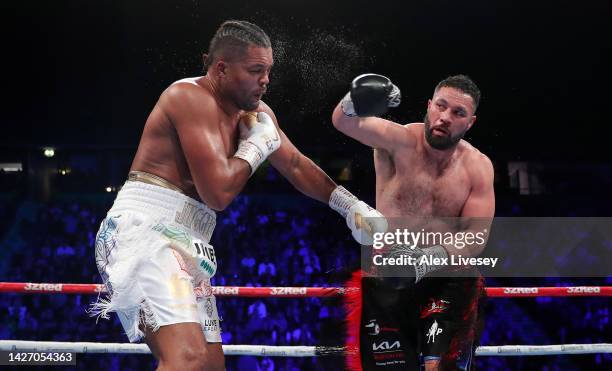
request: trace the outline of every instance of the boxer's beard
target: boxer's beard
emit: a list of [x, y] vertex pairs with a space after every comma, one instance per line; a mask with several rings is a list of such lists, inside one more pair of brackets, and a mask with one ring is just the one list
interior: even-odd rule
[[259, 102], [260, 102], [259, 100], [255, 102], [247, 102], [243, 105], [240, 108], [246, 111], [255, 111], [259, 106]]
[[241, 109], [245, 111], [255, 111], [259, 106], [260, 100], [255, 101], [246, 98], [238, 100], [237, 99], [238, 104], [236, 105]]
[[439, 137], [433, 136], [431, 128], [431, 124], [428, 117], [427, 112], [423, 120], [425, 125], [425, 138], [428, 143], [432, 148], [440, 150], [445, 150], [450, 148], [456, 145], [464, 136], [467, 130], [462, 132], [455, 135], [451, 135], [444, 137]]
[[246, 111], [254, 111], [259, 107], [260, 101], [261, 100], [255, 100], [250, 96], [246, 96], [238, 94], [234, 92], [234, 93], [231, 97], [236, 106], [240, 109]]

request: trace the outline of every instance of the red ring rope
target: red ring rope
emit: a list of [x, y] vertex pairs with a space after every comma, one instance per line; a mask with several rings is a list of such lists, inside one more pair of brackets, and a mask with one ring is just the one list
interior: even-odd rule
[[[338, 287], [250, 287], [228, 286], [214, 286], [213, 293], [217, 296], [260, 297], [321, 297], [340, 296], [353, 289]], [[564, 297], [587, 296], [591, 297], [612, 296], [612, 286], [575, 286], [571, 287], [486, 287], [487, 296], [492, 297]], [[52, 293], [75, 294], [95, 294], [106, 292], [105, 286], [101, 284], [41, 283], [17, 282], [0, 282], [0, 292], [11, 293]]]

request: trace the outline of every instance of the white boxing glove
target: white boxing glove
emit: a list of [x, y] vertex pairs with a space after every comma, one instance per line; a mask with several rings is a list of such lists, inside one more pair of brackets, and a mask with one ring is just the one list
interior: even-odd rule
[[373, 245], [373, 233], [385, 233], [388, 228], [388, 224], [386, 218], [379, 212], [362, 201], [358, 199], [342, 186], [338, 186], [332, 193], [330, 197], [329, 204], [331, 208], [339, 213], [346, 218], [347, 224], [350, 229], [355, 240], [362, 245]]
[[243, 115], [239, 123], [240, 137], [238, 148], [234, 156], [248, 162], [251, 168], [251, 175], [255, 172], [258, 167], [265, 161], [268, 156], [279, 148], [281, 143], [280, 136], [274, 123], [269, 115], [264, 112], [257, 112], [256, 120], [254, 111]]
[[[428, 264], [427, 261], [448, 261], [449, 255], [446, 249], [442, 245], [438, 245], [424, 248], [420, 248], [413, 246], [401, 244], [391, 246], [389, 256], [392, 257], [404, 256], [413, 258], [415, 262], [414, 267], [414, 271], [415, 283], [420, 281], [425, 276], [430, 273], [445, 267], [445, 264]], [[422, 260], [423, 256], [427, 256], [429, 259]]]

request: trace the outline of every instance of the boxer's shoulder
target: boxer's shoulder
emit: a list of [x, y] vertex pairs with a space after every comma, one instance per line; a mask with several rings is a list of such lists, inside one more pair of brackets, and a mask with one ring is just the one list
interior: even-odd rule
[[424, 124], [419, 122], [414, 122], [416, 123], [410, 123], [402, 125], [406, 128], [406, 130], [412, 135], [416, 135], [423, 134], [424, 130]]
[[392, 139], [397, 142], [401, 145], [397, 150], [413, 150], [414, 146], [419, 146], [419, 138], [422, 137], [424, 129], [422, 123], [409, 123], [407, 124], [397, 124], [403, 128], [403, 132], [398, 137], [396, 132], [396, 136]]
[[461, 138], [458, 148], [462, 153], [463, 158], [469, 161], [481, 163], [491, 163], [490, 159], [483, 153], [478, 149], [466, 140]]
[[197, 82], [199, 78], [186, 78], [174, 82], [162, 93], [162, 97], [173, 98], [186, 99], [193, 98], [202, 99], [210, 101], [215, 101], [212, 93], [209, 89], [202, 85]]
[[459, 145], [459, 147], [462, 152], [462, 156], [464, 166], [472, 176], [480, 179], [484, 178], [488, 178], [488, 174], [493, 174], [493, 165], [489, 157], [468, 142], [462, 139]]
[[183, 79], [171, 84], [162, 94], [159, 100], [158, 105], [171, 117], [186, 115], [191, 115], [200, 116], [204, 115], [208, 116], [217, 114], [220, 109], [213, 95], [208, 88], [194, 82], [194, 79]]
[[172, 83], [170, 86], [172, 86], [180, 84], [185, 84], [198, 87], [202, 87], [196, 82], [202, 77], [188, 77], [190, 78], [186, 78], [180, 79]]
[[424, 130], [424, 124], [419, 122], [412, 122], [414, 123], [409, 123], [401, 125], [405, 130], [407, 136], [411, 139], [415, 140], [415, 143], [417, 138], [419, 138], [423, 137]]

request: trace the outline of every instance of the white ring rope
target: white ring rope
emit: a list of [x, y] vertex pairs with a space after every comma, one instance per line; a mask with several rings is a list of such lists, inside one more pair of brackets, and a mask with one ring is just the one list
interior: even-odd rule
[[[147, 354], [151, 353], [146, 344], [115, 343], [76, 342], [32, 341], [14, 340], [0, 340], [0, 351], [60, 352], [85, 353]], [[612, 353], [612, 343], [600, 343], [598, 344], [569, 344], [547, 345], [522, 345], [482, 346], [477, 348], [476, 356], [529, 356], [579, 354]], [[224, 354], [230, 356], [246, 355], [251, 356], [292, 357], [305, 357], [329, 355], [341, 355], [347, 352], [344, 347], [302, 346], [237, 345], [223, 345]]]

